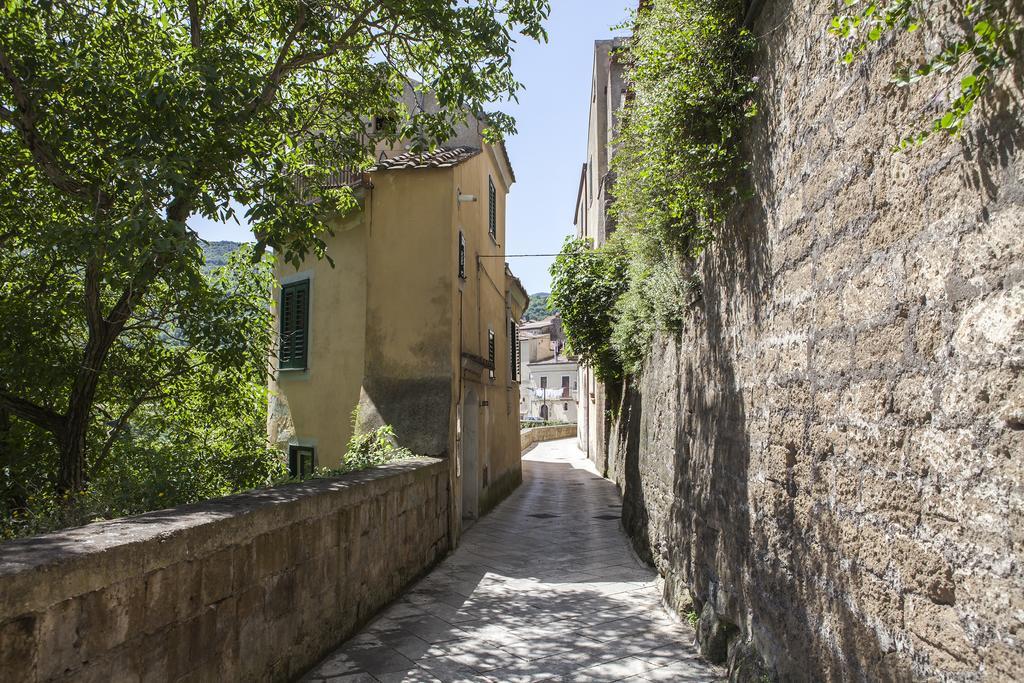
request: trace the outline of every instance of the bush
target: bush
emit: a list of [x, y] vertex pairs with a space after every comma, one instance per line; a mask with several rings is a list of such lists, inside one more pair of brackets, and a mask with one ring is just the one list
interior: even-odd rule
[[614, 303], [612, 345], [626, 373], [640, 373], [655, 330], [676, 331], [683, 325], [686, 299], [700, 285], [693, 276], [695, 260], [714, 239], [731, 205], [745, 194], [745, 164], [741, 148], [741, 133], [747, 118], [757, 113], [752, 99], [755, 85], [746, 68], [754, 41], [741, 26], [743, 3], [736, 0], [656, 0], [636, 14], [633, 38], [626, 54], [627, 78], [635, 95], [625, 106], [612, 164], [614, 175], [612, 214], [617, 228], [611, 240], [626, 256], [627, 291]]

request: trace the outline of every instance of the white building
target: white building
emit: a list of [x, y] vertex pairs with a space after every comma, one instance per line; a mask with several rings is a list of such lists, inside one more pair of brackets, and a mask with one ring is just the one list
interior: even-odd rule
[[578, 383], [579, 373], [578, 362], [563, 355], [564, 341], [561, 337], [561, 322], [557, 315], [541, 321], [523, 324], [520, 328], [519, 340], [521, 353], [520, 417], [562, 422], [576, 422], [578, 417]]

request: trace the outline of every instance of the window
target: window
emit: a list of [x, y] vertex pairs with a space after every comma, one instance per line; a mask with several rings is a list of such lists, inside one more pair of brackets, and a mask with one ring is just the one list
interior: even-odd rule
[[489, 204], [489, 223], [488, 223], [490, 237], [496, 241], [497, 216], [496, 201], [496, 189], [490, 175], [488, 181], [489, 186], [488, 190]]
[[569, 388], [570, 376], [562, 376], [561, 380], [562, 396], [564, 398], [569, 398]]
[[289, 473], [291, 477], [304, 478], [309, 476], [314, 472], [315, 456], [314, 448], [310, 447], [296, 446], [293, 445], [289, 447]]
[[549, 379], [545, 376], [540, 377], [540, 383], [541, 389], [546, 389], [547, 387], [547, 379]]
[[518, 329], [515, 321], [510, 319], [509, 322], [509, 349], [510, 371], [510, 381], [518, 381], [519, 377], [519, 365], [518, 358], [519, 354]]
[[279, 368], [284, 369], [306, 369], [308, 353], [308, 318], [309, 296], [309, 280], [283, 285], [281, 290]]
[[488, 349], [489, 371], [489, 377], [491, 380], [495, 379], [495, 337], [493, 329], [488, 329]]
[[465, 280], [466, 278], [466, 243], [464, 234], [460, 229], [459, 234], [458, 269], [458, 275], [460, 279]]

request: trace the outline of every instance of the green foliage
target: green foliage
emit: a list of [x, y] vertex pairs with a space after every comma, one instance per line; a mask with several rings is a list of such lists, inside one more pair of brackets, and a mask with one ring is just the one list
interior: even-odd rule
[[342, 473], [371, 468], [389, 461], [413, 456], [412, 452], [405, 448], [398, 446], [392, 425], [384, 425], [366, 433], [353, 435], [349, 442], [342, 466], [337, 472]]
[[556, 311], [549, 309], [548, 305], [550, 293], [535, 293], [530, 296], [530, 301], [522, 319], [526, 321], [538, 321], [547, 317]]
[[[280, 457], [266, 447], [267, 361], [271, 339], [269, 262], [252, 263], [252, 247], [242, 246], [223, 266], [200, 278], [201, 284], [189, 297], [196, 319], [189, 321], [170, 316], [172, 293], [158, 290], [150, 301], [155, 308], [122, 334], [108, 361], [108, 374], [97, 390], [98, 424], [87, 433], [91, 459], [87, 485], [70, 508], [56, 492], [55, 477], [58, 456], [51, 436], [31, 423], [6, 418], [0, 425], [0, 538], [8, 538], [188, 503], [265, 485], [284, 470]], [[45, 346], [28, 344], [32, 339], [21, 326], [6, 326], [0, 353], [8, 377], [17, 371], [40, 392], [59, 392], [64, 369], [54, 364], [81, 344], [82, 329], [71, 326]], [[60, 297], [61, 290], [38, 292], [37, 297]], [[43, 300], [38, 310], [47, 311], [53, 301]], [[26, 367], [15, 367], [15, 358]]]
[[[512, 99], [520, 86], [511, 73], [511, 50], [518, 34], [542, 41], [548, 0], [421, 0], [326, 3], [292, 0], [27, 2], [17, 0], [0, 5], [0, 273], [0, 414], [0, 426], [24, 452], [4, 451], [3, 460], [38, 460], [61, 499], [78, 497], [101, 474], [124, 433], [141, 434], [140, 417], [202, 368], [239, 372], [263, 337], [248, 324], [260, 318], [245, 295], [204, 279], [200, 241], [187, 222], [194, 216], [230, 221], [242, 205], [258, 239], [249, 256], [255, 264], [267, 246], [289, 263], [325, 254], [326, 219], [355, 207], [352, 191], [331, 186], [330, 176], [339, 169], [364, 167], [379, 139], [406, 138], [423, 147], [447, 138], [469, 111], [489, 121], [489, 139], [513, 131], [514, 121], [501, 113], [484, 114], [488, 103]], [[435, 93], [440, 112], [408, 111], [398, 102], [406, 88]], [[396, 123], [383, 132], [367, 131], [366, 120], [381, 115]]]
[[681, 329], [684, 306], [699, 286], [692, 274], [692, 262], [715, 236], [733, 200], [743, 195], [744, 167], [740, 133], [748, 118], [756, 115], [754, 82], [746, 70], [753, 40], [740, 24], [743, 3], [736, 0], [656, 0], [635, 14], [633, 39], [623, 55], [634, 97], [625, 105], [612, 166], [615, 175], [612, 214], [616, 222], [613, 237], [596, 251], [580, 240], [568, 240], [551, 271], [554, 278], [552, 302], [561, 312], [569, 346], [603, 381], [616, 384], [627, 374], [640, 374], [655, 331]]
[[[308, 478], [329, 478], [373, 468], [391, 461], [416, 457], [409, 449], [398, 446], [392, 425], [384, 425], [371, 431], [361, 434], [354, 434], [349, 441], [342, 465], [338, 468], [319, 468]], [[286, 481], [295, 481], [295, 479], [287, 479]]]
[[242, 243], [227, 241], [215, 241], [202, 243], [203, 256], [205, 265], [204, 269], [208, 272], [215, 268], [227, 265], [230, 255], [240, 247]]
[[940, 13], [929, 10], [929, 3], [910, 0], [895, 0], [885, 3], [868, 0], [844, 0], [845, 11], [833, 17], [829, 32], [850, 44], [840, 61], [852, 65], [867, 54], [874, 44], [883, 43], [886, 38], [899, 33], [911, 34], [920, 31], [926, 35], [925, 43], [937, 42], [942, 46], [937, 53], [924, 56], [919, 63], [902, 65], [892, 77], [892, 83], [899, 88], [908, 88], [923, 82], [938, 82], [943, 94], [948, 93], [948, 105], [922, 129], [904, 136], [894, 148], [903, 151], [922, 143], [936, 132], [954, 136], [959, 134], [975, 105], [991, 86], [996, 73], [1009, 64], [1014, 50], [1013, 43], [1021, 28], [1020, 22], [1011, 15], [1010, 3], [966, 2], [960, 11], [966, 28], [959, 26]]
[[612, 211], [617, 227], [608, 247], [625, 253], [628, 288], [615, 305], [612, 344], [625, 372], [639, 373], [655, 330], [678, 330], [683, 322], [683, 309], [689, 295], [699, 286], [692, 276], [692, 262], [714, 238], [734, 200], [746, 194], [740, 131], [757, 111], [753, 99], [756, 85], [746, 69], [754, 41], [740, 25], [743, 3], [732, 0], [657, 0], [635, 16], [634, 36], [626, 54], [627, 74], [635, 96], [625, 106], [612, 165], [615, 176]]
[[552, 281], [551, 305], [560, 311], [569, 350], [583, 363], [592, 367], [600, 381], [611, 383], [619, 382], [622, 377], [622, 364], [611, 345], [615, 304], [625, 292], [625, 273], [626, 263], [621, 252], [613, 248], [592, 249], [589, 239], [567, 238], [551, 269]]

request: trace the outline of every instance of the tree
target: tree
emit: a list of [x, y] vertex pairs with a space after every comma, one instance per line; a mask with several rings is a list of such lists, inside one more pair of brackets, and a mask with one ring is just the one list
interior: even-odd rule
[[527, 321], [539, 321], [551, 315], [553, 311], [548, 308], [548, 304], [550, 293], [535, 293], [530, 296], [529, 305], [526, 310], [523, 317]]
[[618, 383], [623, 377], [622, 363], [612, 345], [612, 332], [615, 321], [615, 305], [626, 291], [626, 258], [615, 242], [609, 242], [594, 250], [590, 239], [568, 237], [551, 268], [552, 282], [551, 305], [560, 311], [568, 346], [581, 362], [592, 367], [598, 379], [607, 383]]
[[[198, 353], [203, 367], [241, 368], [247, 344], [231, 321], [240, 311], [202, 277], [198, 237], [187, 225], [193, 214], [221, 221], [235, 218], [235, 206], [243, 206], [257, 236], [254, 263], [268, 246], [289, 262], [324, 254], [324, 216], [353, 207], [352, 192], [328, 186], [330, 172], [364, 165], [376, 140], [364, 124], [374, 114], [399, 122], [386, 135], [430, 143], [447, 138], [464, 111], [482, 113], [486, 103], [514, 96], [519, 86], [510, 72], [510, 54], [515, 33], [542, 40], [548, 0], [480, 0], [470, 4], [449, 0], [135, 0], [84, 0], [80, 2], [5, 2], [0, 45], [0, 161], [6, 172], [0, 183], [0, 244], [4, 278], [0, 301], [4, 321], [0, 359], [0, 429], [13, 417], [49, 435], [58, 450], [56, 490], [73, 498], [99, 466], [141, 405], [165, 399], [162, 389], [195, 370], [188, 349]], [[395, 96], [408, 82], [436, 94], [442, 112], [401, 111]], [[513, 131], [512, 119], [497, 112], [489, 116], [492, 137]]]

